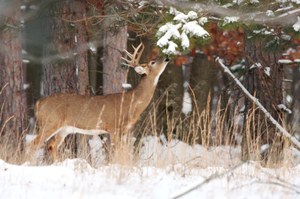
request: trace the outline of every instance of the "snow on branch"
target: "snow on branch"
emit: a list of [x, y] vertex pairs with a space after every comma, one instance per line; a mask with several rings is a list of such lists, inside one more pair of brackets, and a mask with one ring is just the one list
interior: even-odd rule
[[226, 73], [231, 77], [240, 88], [246, 96], [249, 99], [258, 106], [258, 107], [265, 115], [280, 131], [283, 135], [287, 138], [295, 145], [299, 148], [300, 148], [300, 143], [295, 136], [292, 135], [278, 123], [266, 109], [259, 101], [259, 100], [249, 93], [249, 92], [242, 84], [233, 74], [229, 69], [228, 67], [224, 65], [223, 60], [218, 57], [216, 60], [222, 68], [224, 71]]
[[[219, 16], [217, 17], [224, 18], [230, 16], [234, 16], [238, 18], [240, 22], [249, 23], [254, 23], [264, 25], [273, 25], [275, 24], [283, 26], [289, 26], [294, 25], [297, 21], [297, 17], [300, 13], [300, 9], [295, 6], [289, 6], [278, 9], [273, 11], [269, 10], [263, 11], [255, 11], [247, 12], [239, 10], [232, 8], [231, 9], [229, 4], [221, 5], [212, 2], [206, 3], [193, 2], [189, 1], [181, 0], [161, 0], [165, 5], [188, 10], [192, 10], [196, 12], [208, 13], [212, 15]], [[295, 31], [299, 27], [298, 24], [294, 27]], [[234, 4], [230, 5], [233, 6]]]
[[197, 12], [191, 11], [186, 14], [175, 9], [175, 8], [171, 7], [169, 13], [174, 16], [172, 21], [165, 24], [160, 27], [156, 35], [158, 39], [157, 44], [161, 49], [162, 47], [162, 52], [169, 55], [176, 54], [179, 48], [183, 50], [188, 49], [190, 45], [190, 41], [189, 37], [205, 38], [209, 36], [209, 34], [201, 25], [205, 23], [205, 19], [201, 18], [197, 21], [198, 17]]

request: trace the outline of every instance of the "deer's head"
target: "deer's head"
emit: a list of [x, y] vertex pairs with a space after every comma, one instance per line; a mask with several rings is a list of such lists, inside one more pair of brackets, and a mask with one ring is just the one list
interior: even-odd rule
[[160, 78], [159, 77], [164, 70], [170, 59], [161, 57], [154, 60], [149, 61], [151, 62], [140, 64], [139, 62], [142, 54], [144, 50], [144, 46], [142, 43], [138, 46], [136, 47], [132, 46], [134, 50], [134, 53], [132, 54], [125, 50], [126, 53], [129, 58], [129, 60], [125, 58], [122, 57], [123, 60], [126, 61], [128, 66], [133, 67], [136, 72], [141, 75], [152, 76], [156, 78]]

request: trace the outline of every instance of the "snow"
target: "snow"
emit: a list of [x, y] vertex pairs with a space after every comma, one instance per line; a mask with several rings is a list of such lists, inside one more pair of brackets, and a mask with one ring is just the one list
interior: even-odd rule
[[122, 84], [122, 88], [124, 88], [126, 90], [128, 90], [132, 88], [132, 85], [128, 83], [124, 83]]
[[269, 29], [271, 30], [264, 28], [257, 30], [253, 30], [253, 33], [257, 34], [266, 35], [272, 35], [270, 34], [274, 33], [274, 29]]
[[190, 46], [190, 42], [188, 37], [185, 32], [182, 32], [181, 37], [182, 38], [181, 45], [184, 49], [188, 48]]
[[47, 166], [13, 165], [0, 160], [0, 192], [1, 198], [17, 199], [22, 198], [26, 199], [45, 198], [88, 198], [92, 199], [104, 198], [108, 199], [113, 198], [132, 199], [130, 198], [155, 199], [175, 198], [188, 190], [193, 190], [182, 198], [214, 198], [218, 199], [227, 198], [231, 199], [248, 198], [251, 194], [251, 198], [279, 199], [284, 198], [294, 199], [299, 198], [300, 169], [299, 152], [291, 147], [288, 151], [292, 156], [298, 155], [298, 163], [294, 166], [290, 165], [277, 168], [264, 168], [255, 162], [240, 163], [240, 148], [225, 146], [206, 148], [200, 145], [191, 146], [178, 140], [168, 141], [160, 137], [149, 136], [144, 138], [139, 161], [133, 166], [114, 164], [108, 164], [95, 168], [83, 159], [69, 159]]
[[300, 29], [300, 17], [297, 17], [297, 21], [293, 26], [293, 27], [295, 31], [299, 31]]
[[198, 20], [198, 16], [196, 12], [191, 11], [186, 14], [175, 9], [171, 7], [169, 13], [174, 16], [172, 21], [165, 24], [160, 27], [156, 35], [158, 39], [157, 44], [162, 49], [162, 53], [170, 55], [178, 53], [178, 48], [182, 48], [184, 50], [188, 49], [190, 45], [189, 37], [196, 37], [205, 38], [209, 36], [209, 34], [202, 26], [208, 19], [203, 17]]
[[277, 61], [281, 64], [289, 64], [294, 62], [289, 59], [280, 59]]
[[266, 13], [267, 16], [270, 17], [274, 17], [275, 15], [273, 11], [271, 10], [267, 10]]
[[203, 25], [208, 22], [208, 21], [207, 17], [201, 17], [199, 20], [199, 24], [202, 25]]
[[89, 42], [88, 44], [88, 48], [94, 53], [98, 52], [97, 51], [97, 47], [96, 46], [93, 42]]
[[228, 17], [224, 17], [224, 25], [226, 25], [232, 23], [238, 22], [239, 18], [240, 17], [234, 16], [226, 16]]
[[185, 33], [189, 33], [193, 36], [201, 37], [205, 37], [209, 35], [209, 33], [200, 26], [197, 21], [191, 21], [184, 24], [182, 28]]
[[183, 113], [187, 116], [192, 110], [192, 100], [190, 95], [188, 91], [185, 91], [184, 93], [183, 100], [182, 109], [182, 113]]
[[282, 104], [278, 104], [277, 107], [282, 110], [287, 112], [288, 114], [292, 114], [292, 110], [290, 110], [290, 109], [285, 106], [287, 105]]
[[178, 30], [181, 26], [181, 24], [177, 24], [175, 25], [171, 23], [168, 23], [160, 27], [157, 33], [158, 36], [163, 35], [157, 42], [157, 44], [159, 47], [163, 47], [167, 45], [170, 46], [170, 42], [172, 41], [168, 41], [172, 38], [176, 39], [180, 38], [180, 32]]
[[163, 50], [162, 52], [165, 54], [175, 54], [176, 50], [176, 47], [177, 49], [178, 45], [172, 41], [169, 41], [168, 44], [168, 48]]
[[250, 70], [257, 68], [261, 68], [262, 67], [261, 63], [258, 63], [258, 62], [250, 66]]
[[269, 67], [265, 67], [264, 69], [264, 73], [268, 76], [270, 77], [271, 68]]
[[22, 59], [22, 62], [25, 63], [30, 63], [30, 60], [26, 59]]
[[292, 96], [287, 94], [286, 96], [286, 100], [288, 103], [292, 103], [293, 99], [293, 97]]

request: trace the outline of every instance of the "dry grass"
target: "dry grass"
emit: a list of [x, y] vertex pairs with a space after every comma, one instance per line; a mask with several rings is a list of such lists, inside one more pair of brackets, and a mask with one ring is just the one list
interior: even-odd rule
[[[241, 125], [233, 121], [234, 118], [239, 117], [238, 111], [234, 111], [229, 121], [225, 116], [226, 110], [230, 109], [230, 103], [222, 110], [220, 99], [212, 112], [211, 102], [207, 104], [206, 109], [200, 112], [196, 105], [195, 98], [193, 103], [193, 112], [187, 117], [182, 115], [176, 116], [167, 112], [163, 114], [158, 111], [158, 104], [151, 104], [147, 111], [146, 117], [141, 121], [135, 130], [133, 135], [139, 135], [138, 140], [142, 137], [150, 135], [157, 136], [164, 134], [167, 142], [173, 139], [179, 139], [193, 146], [200, 144], [208, 150], [215, 149], [213, 147], [227, 145], [225, 146], [235, 147], [240, 144], [241, 130]], [[109, 163], [133, 166], [138, 164], [140, 158], [138, 154], [143, 145], [140, 141], [135, 146], [132, 134], [123, 137], [117, 142], [113, 144], [113, 153], [110, 154]], [[77, 136], [77, 139], [67, 139], [65, 146], [60, 149], [61, 160], [74, 157], [83, 158], [95, 165], [88, 143], [90, 137], [86, 136]], [[7, 132], [1, 137], [0, 144], [0, 159], [11, 163], [20, 164], [25, 161], [24, 156], [23, 141], [16, 142]], [[260, 152], [260, 137], [253, 138], [253, 130], [258, 134], [266, 129], [256, 128], [261, 126], [266, 121], [264, 118], [259, 120], [259, 124], [254, 126], [250, 119], [246, 123], [246, 137], [251, 155], [250, 159], [256, 161], [260, 159], [259, 150]], [[208, 166], [212, 163], [211, 159], [205, 164], [203, 162], [204, 157], [198, 159], [194, 157], [189, 161], [202, 161], [202, 165]], [[222, 159], [220, 151], [216, 151], [216, 162]], [[284, 160], [281, 165], [286, 165], [291, 164], [292, 160]], [[159, 162], [156, 166], [164, 166], [169, 164], [169, 162]], [[254, 111], [248, 111], [248, 118], [253, 118]], [[287, 154], [286, 158], [293, 158], [292, 155]], [[208, 101], [212, 100], [209, 96]], [[164, 139], [159, 141], [163, 143]], [[165, 124], [165, 128], [161, 127]]]
[[6, 134], [2, 136], [1, 135], [0, 144], [0, 159], [4, 160], [4, 161], [15, 164], [21, 164], [25, 162], [24, 155], [22, 148], [23, 144], [22, 141], [16, 141], [13, 137]]

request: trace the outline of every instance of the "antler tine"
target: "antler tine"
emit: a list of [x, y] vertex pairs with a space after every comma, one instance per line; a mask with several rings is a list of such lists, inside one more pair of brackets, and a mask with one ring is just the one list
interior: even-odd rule
[[125, 61], [126, 62], [128, 63], [124, 64], [130, 66], [130, 62], [133, 62], [123, 57], [120, 58]]
[[134, 55], [130, 53], [126, 50], [124, 50], [124, 51], [129, 58], [133, 59], [134, 57]]
[[[129, 60], [123, 57], [120, 58], [126, 62], [127, 62], [128, 67], [129, 66], [134, 67], [138, 65], [139, 65], [139, 61], [141, 57], [142, 53], [144, 49], [144, 46], [142, 42], [141, 44], [140, 44], [136, 47], [135, 48], [132, 44], [132, 46], [134, 50], [133, 54], [130, 53], [126, 50], [123, 51], [127, 54], [126, 55], [131, 59]], [[140, 51], [141, 46], [142, 48]]]
[[[135, 50], [137, 49], [136, 53], [137, 51], [137, 56], [136, 61], [138, 65], [140, 60], [140, 59], [144, 50], [144, 46], [142, 42], [141, 42], [137, 48]], [[142, 48], [140, 51], [141, 46]], [[139, 51], [141, 52], [138, 52]]]

